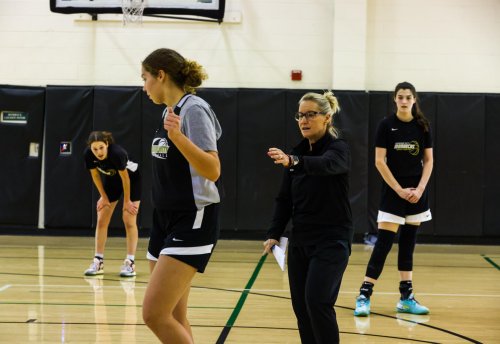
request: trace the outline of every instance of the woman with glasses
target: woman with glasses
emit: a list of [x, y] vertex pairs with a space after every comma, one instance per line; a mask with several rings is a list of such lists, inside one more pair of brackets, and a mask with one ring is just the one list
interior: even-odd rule
[[307, 93], [299, 100], [299, 110], [295, 116], [303, 139], [287, 154], [279, 148], [269, 148], [268, 155], [275, 163], [284, 166], [284, 172], [281, 188], [276, 199], [275, 210], [264, 246], [264, 253], [270, 253], [274, 245], [278, 244], [288, 222], [292, 220], [292, 229], [289, 243], [288, 262], [288, 273], [292, 304], [297, 320], [302, 344], [330, 344], [339, 342], [339, 333], [334, 306], [338, 295], [343, 274], [348, 263], [353, 233], [351, 209], [348, 196], [349, 188], [349, 175], [351, 160], [350, 151], [346, 142], [339, 138], [338, 132], [333, 125], [333, 116], [340, 110], [338, 102], [333, 93], [328, 91], [323, 94]]
[[384, 181], [381, 200], [377, 220], [379, 233], [367, 267], [363, 283], [360, 288], [360, 293], [356, 300], [355, 316], [368, 316], [370, 312], [370, 299], [375, 284], [382, 272], [386, 258], [392, 247], [397, 232], [399, 231], [398, 260], [398, 268], [400, 276], [399, 290], [401, 295], [400, 299], [396, 306], [396, 312], [416, 314], [427, 314], [430, 310], [416, 301], [414, 297], [412, 284], [413, 254], [416, 242], [417, 230], [421, 222], [428, 221], [432, 218], [428, 204], [426, 187], [431, 175], [433, 167], [433, 156], [432, 141], [429, 122], [420, 109], [416, 91], [413, 85], [407, 82], [402, 82], [396, 86], [393, 99], [397, 108], [396, 113], [383, 119], [380, 123], [376, 135], [375, 164]]

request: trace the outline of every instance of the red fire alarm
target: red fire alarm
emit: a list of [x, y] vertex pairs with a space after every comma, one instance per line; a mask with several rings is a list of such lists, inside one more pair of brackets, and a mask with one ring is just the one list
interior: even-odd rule
[[300, 70], [292, 70], [291, 73], [291, 80], [295, 81], [299, 81], [302, 80], [302, 71]]

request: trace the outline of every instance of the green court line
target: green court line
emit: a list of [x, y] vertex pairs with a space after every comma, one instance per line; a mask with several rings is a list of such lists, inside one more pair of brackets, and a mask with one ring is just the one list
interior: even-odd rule
[[482, 255], [484, 259], [498, 270], [500, 270], [500, 266], [494, 262], [491, 258], [485, 255]]
[[261, 268], [267, 257], [267, 254], [261, 257], [250, 279], [245, 287], [245, 289], [240, 297], [236, 306], [227, 323], [226, 322], [226, 327], [232, 327], [234, 324], [245, 302], [250, 290], [252, 287], [259, 273]]
[[224, 344], [241, 310], [252, 287], [265, 261], [267, 257], [267, 253], [260, 258], [260, 259], [254, 271], [245, 288], [242, 292], [240, 297], [233, 311], [226, 324], [222, 330], [216, 343], [217, 344]]

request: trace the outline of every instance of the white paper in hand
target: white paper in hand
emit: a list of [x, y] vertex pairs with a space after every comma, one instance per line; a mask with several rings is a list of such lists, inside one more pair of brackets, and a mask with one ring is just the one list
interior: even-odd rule
[[285, 256], [288, 239], [287, 237], [281, 237], [279, 241], [279, 245], [274, 245], [272, 251], [274, 256], [276, 260], [282, 271], [285, 271]]

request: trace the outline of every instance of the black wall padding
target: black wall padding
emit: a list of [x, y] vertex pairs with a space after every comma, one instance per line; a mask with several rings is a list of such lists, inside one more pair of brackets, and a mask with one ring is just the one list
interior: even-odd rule
[[366, 224], [368, 215], [368, 164], [367, 160], [368, 148], [368, 136], [369, 98], [367, 92], [336, 92], [341, 110], [334, 119], [334, 124], [340, 131], [340, 137], [345, 139], [348, 143], [350, 148], [352, 160], [350, 178], [350, 197], [354, 227], [357, 232], [364, 232], [366, 228]]
[[[437, 99], [436, 95], [433, 93], [420, 93], [419, 96], [421, 109], [427, 119], [429, 120], [431, 128], [433, 143], [434, 143], [433, 151], [434, 161], [436, 158], [436, 152], [440, 149], [436, 145], [436, 134], [438, 129], [436, 125]], [[427, 186], [429, 201], [429, 205], [433, 218], [436, 219], [437, 213], [435, 198], [436, 194], [435, 186], [435, 178], [436, 172], [435, 167]], [[427, 222], [423, 222], [418, 233], [421, 234], [431, 235], [435, 234], [435, 220], [432, 220]]]
[[500, 206], [499, 202], [500, 188], [500, 141], [498, 136], [500, 132], [500, 95], [486, 95], [486, 99], [485, 138], [484, 136], [485, 150], [484, 155], [485, 159], [484, 166], [485, 175], [484, 200], [484, 221], [483, 234], [488, 235], [500, 235]]
[[[35, 87], [22, 87], [0, 86], [0, 111], [23, 112], [27, 114], [27, 124], [0, 123], [0, 155], [1, 159], [0, 180], [0, 224], [38, 226], [38, 221], [42, 154], [45, 88]], [[30, 143], [39, 143], [39, 157], [29, 157]]]
[[[93, 99], [94, 87], [70, 87], [48, 86], [46, 91], [45, 168], [45, 227], [50, 228], [92, 228], [92, 212], [95, 206], [92, 202], [92, 181], [89, 173], [85, 168], [83, 153], [87, 139], [92, 127]], [[72, 155], [60, 155], [60, 144], [64, 141], [72, 142]]]
[[[44, 226], [48, 228], [94, 229], [97, 194], [89, 173], [85, 168], [82, 154], [91, 130], [110, 130], [118, 143], [126, 148], [132, 159], [140, 163], [143, 180], [143, 191], [138, 222], [140, 228], [149, 229], [152, 224], [151, 183], [151, 141], [160, 121], [164, 105], [155, 105], [139, 87], [51, 86], [45, 88], [0, 86], [0, 107], [2, 111], [21, 111], [29, 113], [27, 125], [0, 123], [0, 151], [2, 162], [0, 190], [0, 225], [37, 227], [38, 219], [41, 161], [45, 164]], [[496, 137], [500, 129], [500, 94], [448, 94], [419, 92], [421, 108], [431, 123], [434, 141], [434, 170], [428, 186], [433, 221], [423, 224], [420, 233], [438, 238], [463, 237], [487, 238], [500, 236], [500, 217], [498, 196], [500, 192], [500, 146]], [[269, 147], [279, 147], [289, 152], [302, 138], [293, 114], [298, 110], [298, 101], [308, 91], [319, 92], [323, 90], [277, 89], [228, 89], [206, 88], [197, 93], [210, 104], [219, 118], [223, 131], [219, 146], [222, 171], [223, 198], [221, 208], [221, 227], [225, 238], [263, 239], [274, 209], [274, 201], [281, 183], [283, 168], [274, 165], [266, 154]], [[391, 92], [335, 91], [342, 109], [334, 122], [350, 145], [352, 154], [351, 195], [355, 233], [375, 231], [382, 179], [374, 165], [376, 127], [381, 119], [395, 111]], [[44, 141], [43, 154], [36, 158], [28, 158], [29, 143]], [[65, 141], [72, 142], [72, 155], [60, 154], [60, 144]], [[123, 228], [121, 211], [116, 211], [110, 227]]]
[[[286, 90], [285, 124], [285, 128], [286, 148], [285, 152], [290, 152], [292, 148], [298, 144], [303, 138], [300, 132], [298, 124], [294, 117], [295, 114], [298, 110], [299, 106], [299, 102], [303, 95], [307, 92], [321, 92], [321, 90]], [[286, 230], [291, 230], [292, 225], [290, 220]], [[289, 235], [287, 232], [283, 235]]]
[[484, 148], [485, 124], [485, 97], [481, 95], [465, 95], [442, 95], [438, 97], [437, 108], [437, 132], [435, 162], [436, 197], [436, 212], [435, 225], [439, 230], [439, 235], [462, 236], [482, 236], [483, 212]]
[[219, 153], [222, 173], [219, 187], [221, 190], [222, 199], [220, 213], [221, 229], [226, 229], [233, 230], [237, 228], [236, 205], [238, 187], [237, 186], [238, 164], [237, 165], [238, 147], [237, 143], [238, 139], [238, 91], [225, 89], [200, 89], [197, 94], [209, 103], [216, 114], [222, 128], [222, 135], [218, 143]]
[[[294, 117], [295, 113], [298, 111], [299, 105], [298, 103], [302, 97], [307, 91], [303, 90], [286, 90], [285, 125], [286, 151], [287, 153], [302, 140], [302, 136], [297, 122]], [[317, 90], [312, 92], [322, 92]]]
[[238, 136], [237, 145], [238, 149], [237, 162], [238, 168], [236, 217], [238, 221], [236, 230], [267, 230], [270, 222], [274, 207], [274, 200], [281, 184], [283, 169], [275, 165], [267, 155], [267, 151], [271, 147], [285, 148], [285, 90], [263, 90], [241, 89], [238, 94]]
[[[367, 154], [368, 174], [367, 178], [368, 186], [368, 198], [367, 215], [366, 228], [365, 232], [375, 233], [378, 227], [376, 220], [379, 207], [383, 180], [375, 166], [375, 140], [376, 132], [379, 122], [385, 117], [394, 112], [392, 96], [389, 92], [374, 92], [369, 94], [369, 112], [367, 121], [368, 123], [368, 143]], [[356, 228], [358, 232], [364, 232], [360, 228]]]
[[[139, 163], [140, 169], [142, 169], [142, 163], [141, 159], [142, 151], [142, 129], [141, 127], [142, 101], [141, 97], [143, 92], [138, 87], [95, 87], [94, 92], [93, 115], [93, 125], [92, 130], [104, 131], [108, 131], [112, 132], [115, 142], [121, 146], [127, 151], [130, 160]], [[124, 228], [122, 217], [123, 201], [123, 196], [116, 206], [109, 228]], [[100, 196], [96, 188], [93, 187], [93, 203], [95, 205]], [[95, 227], [97, 219], [97, 214], [93, 206], [92, 219], [92, 225]], [[141, 211], [138, 217], [138, 224], [140, 228]]]

